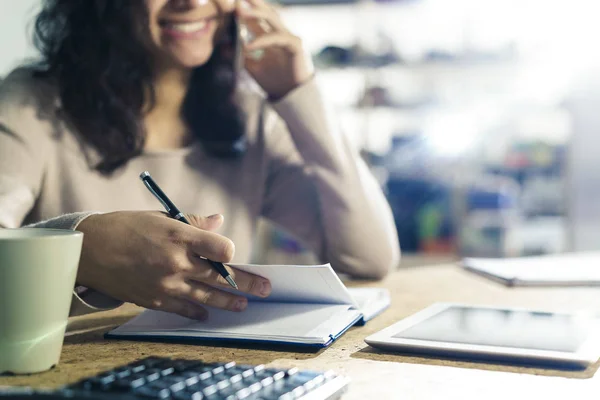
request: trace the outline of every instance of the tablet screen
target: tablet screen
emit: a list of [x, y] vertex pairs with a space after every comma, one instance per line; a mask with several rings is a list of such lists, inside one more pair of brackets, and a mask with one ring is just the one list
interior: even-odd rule
[[586, 318], [560, 314], [510, 310], [478, 308], [471, 308], [456, 306], [451, 306], [432, 316], [392, 336], [397, 338], [468, 344], [567, 352], [576, 352], [585, 341], [590, 331], [592, 321]]

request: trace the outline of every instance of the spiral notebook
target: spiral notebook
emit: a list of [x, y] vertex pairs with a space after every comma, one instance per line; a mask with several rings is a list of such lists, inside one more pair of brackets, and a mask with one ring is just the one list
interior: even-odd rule
[[200, 322], [166, 312], [147, 310], [126, 323], [107, 333], [106, 338], [150, 340], [154, 339], [196, 341], [252, 342], [265, 344], [322, 347], [327, 347], [353, 325], [362, 325], [390, 306], [389, 290], [377, 288], [346, 288], [329, 264], [305, 266], [275, 265], [251, 265], [229, 264], [231, 266], [269, 279], [272, 285], [272, 294], [266, 299], [250, 296], [247, 309], [239, 313], [210, 308], [208, 321]]

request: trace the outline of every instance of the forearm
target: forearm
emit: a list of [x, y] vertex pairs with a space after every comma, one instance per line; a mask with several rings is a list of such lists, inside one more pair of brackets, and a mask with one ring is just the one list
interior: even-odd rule
[[379, 278], [398, 265], [400, 254], [397, 235], [391, 211], [379, 185], [357, 153], [352, 150], [345, 137], [336, 129], [327, 112], [315, 82], [311, 82], [292, 93], [282, 101], [273, 106], [286, 123], [296, 147], [306, 166], [316, 190], [325, 243], [324, 256], [337, 270], [360, 277]]

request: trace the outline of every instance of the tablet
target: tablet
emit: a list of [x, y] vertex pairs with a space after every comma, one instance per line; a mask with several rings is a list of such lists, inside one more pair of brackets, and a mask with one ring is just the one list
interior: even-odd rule
[[438, 356], [445, 356], [495, 361], [499, 360], [529, 364], [549, 364], [571, 368], [584, 368], [598, 360], [600, 356], [600, 320], [595, 316], [560, 313], [541, 312], [514, 308], [501, 308], [444, 303], [437, 303], [366, 338], [366, 343], [373, 347], [388, 350]]

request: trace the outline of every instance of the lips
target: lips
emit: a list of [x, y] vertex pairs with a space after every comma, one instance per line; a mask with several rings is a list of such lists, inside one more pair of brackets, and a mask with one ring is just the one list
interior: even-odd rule
[[214, 22], [212, 19], [201, 19], [203, 20], [181, 22], [169, 21], [162, 21], [160, 25], [164, 34], [171, 37], [178, 38], [195, 38], [200, 37], [207, 33]]
[[196, 32], [205, 28], [207, 24], [206, 20], [196, 22], [176, 23], [165, 23], [165, 27], [169, 29], [174, 30], [181, 32], [187, 33]]

